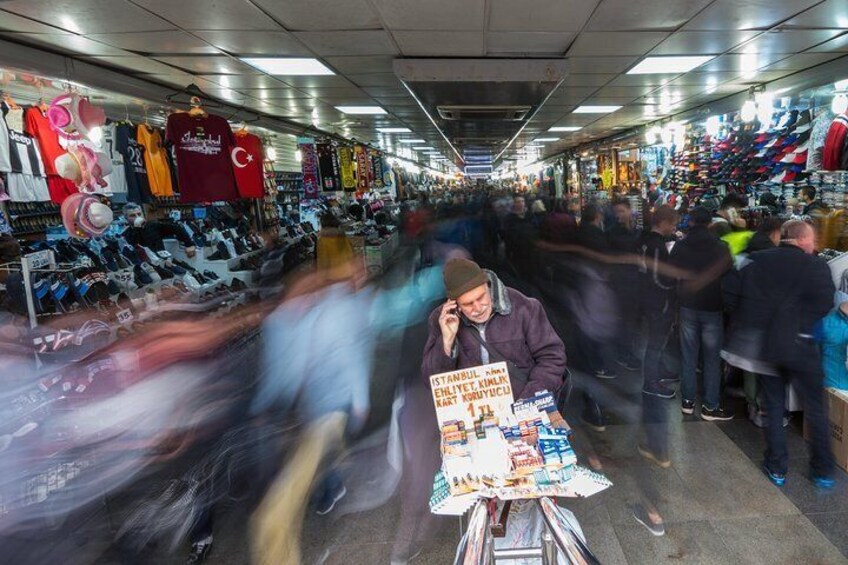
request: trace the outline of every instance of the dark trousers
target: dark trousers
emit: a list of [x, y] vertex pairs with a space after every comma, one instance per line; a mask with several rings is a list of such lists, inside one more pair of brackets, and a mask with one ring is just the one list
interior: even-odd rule
[[791, 382], [802, 398], [806, 422], [810, 427], [810, 465], [814, 474], [818, 476], [829, 476], [833, 470], [833, 459], [830, 451], [828, 421], [824, 400], [823, 381], [824, 377], [818, 347], [810, 340], [799, 339], [790, 361], [782, 362], [778, 368], [781, 376], [758, 376], [765, 409], [768, 415], [765, 435], [767, 447], [765, 453], [765, 464], [772, 472], [785, 474], [788, 467], [788, 455], [782, 416], [784, 412], [786, 397], [786, 384]]
[[701, 403], [708, 409], [716, 409], [720, 403], [721, 378], [720, 355], [723, 339], [723, 321], [721, 312], [700, 311], [680, 307], [680, 341], [682, 362], [681, 383], [681, 395], [683, 399], [694, 401], [697, 393], [697, 369], [700, 353], [702, 353], [703, 360], [704, 396]]
[[669, 306], [647, 308], [643, 311], [647, 321], [647, 341], [643, 364], [644, 386], [657, 383], [663, 378], [662, 372], [664, 356], [674, 321], [673, 313]]

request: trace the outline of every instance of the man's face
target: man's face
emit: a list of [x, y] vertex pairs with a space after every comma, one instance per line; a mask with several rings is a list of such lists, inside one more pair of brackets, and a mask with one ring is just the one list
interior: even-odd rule
[[472, 322], [477, 323], [484, 323], [489, 320], [492, 314], [492, 304], [491, 293], [488, 284], [483, 284], [465, 293], [457, 298], [457, 304], [462, 313]]
[[127, 211], [125, 215], [127, 220], [130, 225], [134, 225], [136, 218], [144, 218], [143, 211], [140, 209], [132, 209]]
[[623, 205], [615, 205], [613, 209], [615, 217], [618, 223], [622, 225], [629, 225], [631, 217], [631, 210], [627, 207]]
[[674, 234], [676, 229], [676, 222], [660, 222], [657, 226], [656, 230], [662, 235], [668, 237]]
[[805, 253], [812, 254], [815, 252], [816, 246], [816, 237], [815, 230], [809, 225], [804, 229], [802, 234], [795, 240], [798, 247], [802, 249]]

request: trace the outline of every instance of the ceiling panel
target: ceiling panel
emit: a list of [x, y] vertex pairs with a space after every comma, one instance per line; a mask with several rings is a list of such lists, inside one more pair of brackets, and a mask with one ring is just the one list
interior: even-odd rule
[[577, 104], [598, 90], [596, 87], [559, 87], [551, 96], [547, 101], [545, 105], [572, 105]]
[[328, 104], [337, 105], [375, 105], [374, 100], [370, 97], [362, 94], [358, 95], [350, 94], [352, 95], [333, 95], [329, 94], [320, 97], [320, 100]]
[[734, 52], [738, 53], [797, 53], [819, 44], [823, 43], [844, 32], [844, 30], [830, 29], [826, 30], [777, 30], [762, 34]]
[[307, 1], [299, 0], [251, 0], [284, 25], [285, 29], [301, 31], [355, 30], [379, 29], [382, 27], [378, 16], [372, 9], [368, 0], [311, 0]]
[[486, 36], [486, 50], [488, 54], [549, 54], [562, 55], [577, 35], [577, 32], [488, 32]]
[[708, 5], [713, 0], [680, 0], [660, 2], [653, 0], [604, 0], [593, 14], [586, 27], [589, 31], [662, 30], [674, 30], [685, 23]]
[[489, 31], [580, 31], [598, 4], [600, 0], [491, 0], [490, 6]]
[[328, 57], [324, 59], [325, 62], [340, 73], [347, 74], [382, 73], [389, 73], [393, 72], [393, 57], [387, 56], [343, 56], [341, 57]]
[[201, 56], [186, 56], [156, 57], [156, 59], [163, 62], [180, 68], [192, 73], [213, 74], [260, 74], [259, 71], [250, 66], [225, 56]]
[[712, 72], [690, 72], [685, 74], [680, 77], [673, 80], [668, 84], [687, 85], [699, 85], [704, 86], [715, 85], [740, 78], [741, 73], [734, 71], [714, 71]]
[[102, 34], [94, 34], [86, 36], [90, 39], [123, 49], [145, 53], [178, 54], [213, 54], [218, 53], [217, 49], [200, 39], [181, 31], [172, 30], [149, 32]]
[[764, 68], [767, 70], [782, 70], [799, 71], [819, 65], [831, 60], [845, 55], [838, 53], [804, 53], [791, 56], [776, 62]]
[[607, 86], [598, 90], [595, 94], [595, 96], [608, 97], [630, 97], [633, 99], [643, 96], [656, 89], [654, 86], [631, 86], [627, 87]]
[[698, 68], [698, 72], [725, 71], [744, 72], [763, 67], [771, 64], [788, 56], [785, 54], [761, 54], [742, 55], [740, 54], [727, 54], [716, 58], [710, 61]]
[[324, 31], [302, 32], [295, 32], [295, 35], [309, 47], [321, 56], [360, 55], [395, 55], [397, 51], [388, 33], [381, 30], [362, 30], [358, 31], [344, 31], [328, 32]]
[[337, 75], [323, 75], [321, 76], [290, 76], [280, 77], [282, 81], [291, 86], [299, 88], [332, 88], [351, 87], [356, 86], [343, 76]]
[[195, 34], [216, 47], [224, 51], [235, 54], [244, 55], [302, 56], [311, 56], [311, 51], [292, 35], [283, 31], [254, 31], [247, 33], [236, 31], [196, 31]]
[[211, 2], [207, 0], [134, 0], [135, 3], [170, 21], [179, 27], [189, 30], [242, 30], [246, 31], [263, 30], [276, 30], [280, 26], [248, 0], [215, 0]]
[[568, 72], [575, 74], [592, 74], [619, 73], [623, 72], [629, 68], [637, 61], [637, 57], [632, 56], [628, 57], [568, 57]]
[[300, 89], [313, 97], [323, 99], [326, 97], [344, 97], [344, 96], [369, 98], [367, 94], [360, 88], [353, 86], [347, 86], [343, 87], [334, 88], [320, 87], [301, 87]]
[[[603, 115], [593, 114], [577, 114], [571, 113], [551, 125], [552, 127], [563, 126], [579, 126], [583, 127], [598, 120]], [[550, 132], [559, 134], [564, 132]]]
[[272, 88], [270, 89], [254, 89], [249, 91], [249, 95], [260, 99], [280, 101], [278, 100], [303, 99], [308, 99], [312, 98], [306, 93], [292, 88]]
[[599, 87], [607, 84], [617, 76], [616, 74], [568, 74], [563, 80], [560, 89], [571, 87]]
[[810, 50], [812, 52], [848, 52], [848, 35], [842, 35]]
[[125, 0], [12, 0], [0, 4], [4, 10], [62, 27], [67, 30], [82, 34], [150, 31], [173, 29], [173, 25]]
[[99, 56], [90, 58], [94, 62], [98, 62], [121, 68], [129, 71], [133, 73], [170, 75], [191, 77], [191, 75], [184, 73], [180, 73], [175, 69], [165, 64], [155, 60], [140, 56], [134, 56], [123, 57]]
[[414, 31], [398, 31], [393, 34], [399, 45], [404, 56], [438, 56], [475, 57], [484, 55], [484, 34], [480, 32], [434, 31], [430, 32]]
[[754, 31], [682, 31], [673, 34], [651, 51], [650, 55], [716, 55], [724, 53], [743, 42], [755, 36], [760, 32]]
[[124, 50], [77, 35], [61, 34], [3, 33], [3, 35], [10, 39], [48, 48], [65, 52], [69, 51], [84, 55], [121, 56], [133, 55]]
[[374, 97], [387, 98], [394, 97], [411, 99], [406, 89], [401, 87], [395, 87], [377, 86], [375, 87], [366, 87], [362, 89], [369, 95]]
[[728, 31], [737, 30], [764, 29], [770, 28], [782, 21], [795, 15], [816, 4], [822, 0], [787, 0], [783, 1], [765, 0], [717, 0], [683, 27], [687, 30], [724, 30]]
[[361, 87], [384, 86], [393, 86], [402, 87], [400, 80], [392, 73], [368, 73], [364, 74], [348, 74], [346, 75], [349, 80]]
[[785, 26], [796, 26], [810, 28], [839, 28], [848, 29], [848, 3], [843, 0], [827, 0], [821, 4], [810, 9], [786, 22]]
[[203, 74], [201, 78], [228, 88], [239, 89], [239, 90], [247, 88], [252, 89], [277, 88], [284, 88], [286, 85], [270, 76], [258, 74], [247, 75], [209, 74]]
[[609, 83], [609, 86], [620, 87], [630, 87], [659, 86], [669, 82], [679, 75], [621, 75]]
[[46, 23], [57, 23], [53, 22], [40, 23], [31, 19], [6, 12], [0, 10], [0, 29], [8, 30], [18, 32], [56, 34], [68, 34], [72, 32], [51, 25], [46, 25]]
[[387, 26], [393, 30], [459, 30], [480, 31], [484, 30], [484, 0], [429, 0], [425, 2], [418, 0], [372, 0]]
[[569, 57], [584, 56], [621, 56], [625, 55], [638, 56], [645, 54], [666, 38], [669, 34], [662, 32], [583, 32], [577, 38], [568, 53]]

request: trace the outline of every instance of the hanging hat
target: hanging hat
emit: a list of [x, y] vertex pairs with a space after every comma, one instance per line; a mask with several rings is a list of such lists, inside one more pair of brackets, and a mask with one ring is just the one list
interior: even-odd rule
[[105, 112], [100, 108], [93, 105], [85, 98], [75, 93], [60, 95], [53, 100], [47, 112], [47, 117], [53, 130], [66, 139], [78, 140], [88, 135], [90, 130], [104, 125], [106, 121]]
[[61, 214], [63, 223], [69, 234], [73, 237], [81, 238], [96, 237], [101, 235], [107, 230], [113, 219], [112, 210], [95, 196], [88, 194], [77, 193], [67, 197], [61, 205]]
[[108, 185], [104, 178], [112, 171], [111, 161], [105, 153], [96, 151], [85, 145], [80, 145], [72, 148], [66, 153], [56, 158], [54, 162], [57, 171], [60, 176], [73, 182], [80, 189], [85, 192], [93, 192]]

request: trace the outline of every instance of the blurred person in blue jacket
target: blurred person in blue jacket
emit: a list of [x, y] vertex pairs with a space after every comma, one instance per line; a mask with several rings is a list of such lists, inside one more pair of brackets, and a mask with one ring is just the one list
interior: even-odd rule
[[836, 293], [837, 307], [826, 316], [822, 321], [818, 332], [821, 343], [823, 368], [825, 373], [824, 386], [828, 388], [834, 388], [848, 391], [848, 366], [846, 366], [846, 354], [848, 350], [848, 294], [840, 291]]

